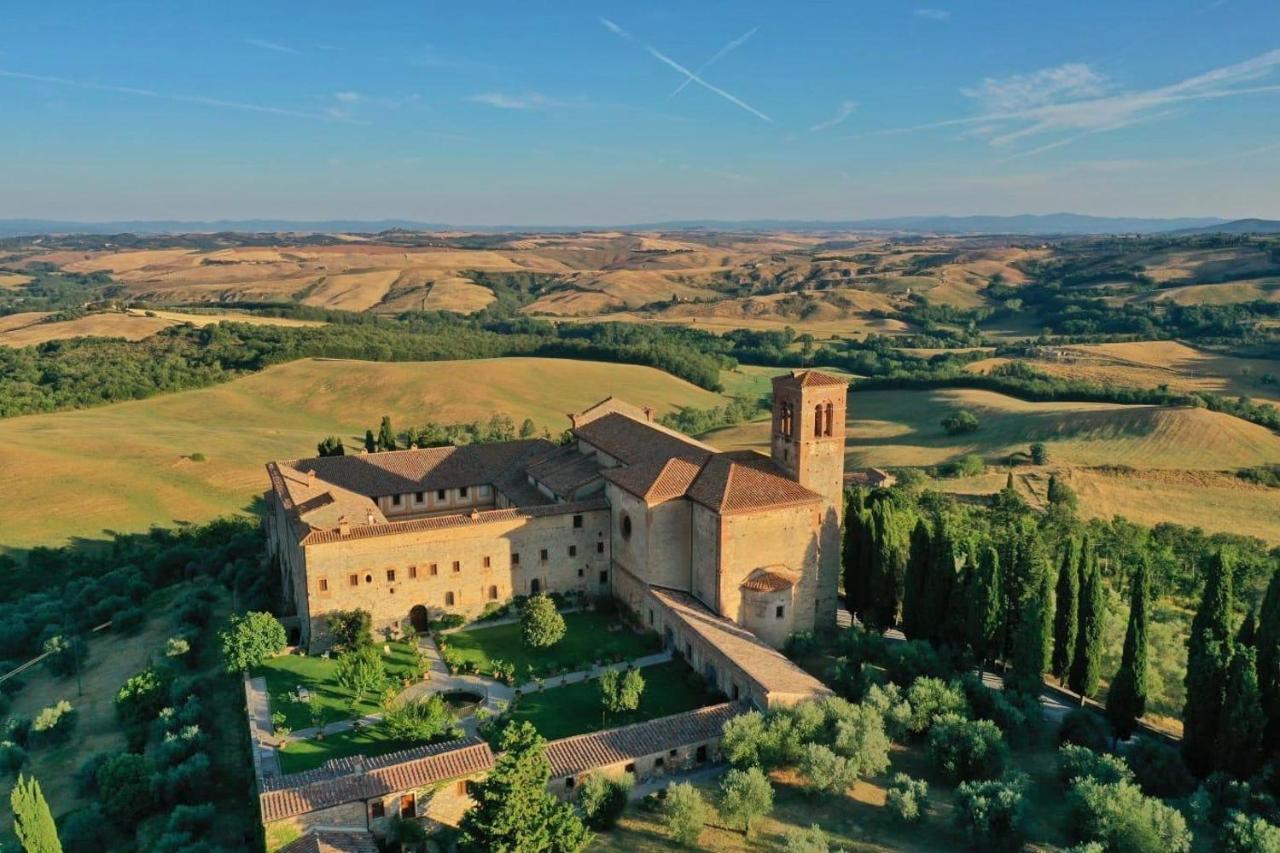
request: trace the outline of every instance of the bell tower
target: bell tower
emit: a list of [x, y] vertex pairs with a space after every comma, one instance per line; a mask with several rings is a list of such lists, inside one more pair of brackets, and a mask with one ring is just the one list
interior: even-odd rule
[[809, 370], [799, 370], [773, 378], [773, 414], [771, 452], [773, 461], [798, 483], [828, 499], [839, 520], [843, 512], [845, 426], [848, 384], [846, 380]]

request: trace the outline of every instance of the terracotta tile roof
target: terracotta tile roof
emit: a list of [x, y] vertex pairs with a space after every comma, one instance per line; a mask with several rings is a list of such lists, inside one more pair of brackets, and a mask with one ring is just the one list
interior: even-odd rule
[[602, 495], [574, 502], [549, 503], [541, 505], [476, 511], [470, 513], [435, 516], [406, 521], [378, 523], [371, 525], [352, 525], [345, 536], [337, 529], [315, 529], [306, 534], [299, 543], [303, 545], [313, 545], [413, 532], [479, 525], [499, 521], [511, 521], [520, 519], [589, 512], [608, 509], [608, 504]]
[[279, 853], [378, 853], [378, 847], [373, 835], [369, 831], [357, 830], [316, 829], [280, 848]]
[[797, 579], [793, 573], [780, 567], [755, 570], [740, 585], [740, 589], [765, 592], [776, 592], [793, 587]]
[[609, 455], [627, 464], [635, 464], [643, 461], [664, 460], [676, 457], [699, 458], [714, 452], [714, 448], [655, 423], [637, 419], [618, 412], [610, 412], [574, 428], [573, 432], [580, 439]]
[[790, 373], [772, 378], [773, 384], [780, 384], [804, 387], [840, 386], [848, 386], [849, 379], [838, 377], [812, 370], [794, 370]]
[[594, 456], [581, 453], [575, 446], [569, 445], [560, 448], [527, 466], [527, 473], [562, 497], [569, 497], [578, 489], [600, 478], [600, 464]]
[[316, 770], [264, 779], [260, 802], [263, 822], [267, 823], [351, 802], [360, 801], [486, 771], [493, 767], [493, 756], [487, 743], [473, 736], [453, 741], [396, 752], [372, 758], [360, 756], [329, 761]]
[[821, 496], [790, 479], [767, 457], [752, 451], [718, 453], [709, 458], [688, 490], [689, 498], [721, 514], [750, 511], [819, 502], [823, 500]]
[[684, 496], [702, 468], [702, 464], [707, 456], [694, 458], [678, 457], [663, 460], [659, 459], [642, 461], [636, 464], [607, 469], [602, 472], [606, 479], [646, 502], [650, 506]]
[[552, 777], [565, 777], [621, 762], [627, 762], [649, 755], [718, 738], [725, 722], [748, 709], [744, 703], [724, 703], [627, 726], [551, 741], [546, 745], [546, 754], [552, 768]]
[[780, 652], [763, 642], [747, 629], [712, 612], [694, 597], [684, 592], [651, 586], [649, 592], [673, 617], [725, 656], [742, 672], [757, 683], [764, 693], [803, 698], [829, 695], [831, 690], [788, 659]]

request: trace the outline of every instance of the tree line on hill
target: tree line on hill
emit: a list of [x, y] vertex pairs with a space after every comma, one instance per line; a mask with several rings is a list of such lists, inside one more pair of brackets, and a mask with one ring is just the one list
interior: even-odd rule
[[[1183, 753], [1188, 767], [1199, 777], [1218, 770], [1243, 781], [1254, 778], [1280, 755], [1280, 548], [1267, 552], [1259, 541], [1229, 536], [1208, 536], [1171, 525], [1149, 532], [1123, 522], [1081, 524], [1074, 516], [1075, 497], [1061, 483], [1051, 490], [1049, 511], [1038, 515], [1017, 496], [1010, 483], [987, 508], [961, 506], [932, 492], [913, 497], [899, 490], [851, 491], [847, 505], [844, 585], [848, 606], [872, 630], [899, 628], [908, 636], [983, 667], [999, 665], [1010, 689], [1036, 695], [1047, 673], [1082, 697], [1099, 696], [1104, 678], [1110, 675], [1105, 707], [1114, 738], [1129, 738], [1150, 703], [1151, 615], [1157, 595], [1196, 605], [1194, 620], [1182, 634], [1187, 650]], [[1104, 627], [1113, 598], [1128, 598], [1128, 620], [1117, 671], [1104, 673]]]

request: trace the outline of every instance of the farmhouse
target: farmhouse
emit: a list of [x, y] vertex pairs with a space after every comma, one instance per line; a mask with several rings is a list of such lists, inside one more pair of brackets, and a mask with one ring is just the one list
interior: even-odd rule
[[826, 691], [777, 652], [791, 633], [834, 625], [838, 579], [847, 385], [844, 380], [807, 370], [774, 378], [771, 455], [721, 451], [654, 422], [652, 411], [609, 398], [571, 417], [570, 442], [558, 446], [540, 439], [287, 461], [267, 465], [272, 487], [267, 493], [269, 546], [280, 567], [285, 599], [296, 615], [301, 643], [314, 651], [330, 644], [325, 617], [337, 610], [363, 608], [373, 615], [375, 629], [397, 627], [407, 621], [422, 629], [440, 614], [478, 615], [487, 604], [552, 591], [586, 598], [612, 595], [732, 700], [748, 699], [762, 708]]

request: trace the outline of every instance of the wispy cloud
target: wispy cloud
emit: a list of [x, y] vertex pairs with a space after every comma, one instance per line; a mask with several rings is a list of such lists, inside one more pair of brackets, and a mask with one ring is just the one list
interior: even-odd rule
[[831, 118], [813, 125], [808, 129], [812, 132], [820, 132], [842, 124], [845, 121], [857, 110], [858, 102], [851, 100], [845, 100], [840, 103], [835, 113]]
[[569, 102], [549, 97], [540, 93], [535, 92], [518, 94], [512, 94], [497, 92], [490, 92], [469, 96], [466, 100], [500, 109], [525, 111], [540, 110], [570, 106]]
[[23, 80], [85, 90], [108, 92], [182, 103], [296, 118], [327, 120], [344, 120], [324, 112], [314, 112], [194, 95], [166, 93], [145, 89], [86, 81], [0, 69], [0, 77]]
[[912, 12], [915, 17], [939, 22], [948, 21], [951, 17], [950, 11], [933, 8], [917, 8]]
[[296, 55], [300, 55], [301, 51], [286, 45], [267, 40], [255, 38], [244, 39], [244, 44], [260, 49], [283, 54]]
[[1004, 146], [1042, 136], [1058, 137], [1022, 155], [1028, 156], [1068, 145], [1086, 137], [1173, 115], [1179, 106], [1195, 102], [1280, 92], [1280, 84], [1247, 85], [1272, 75], [1280, 66], [1280, 48], [1234, 64], [1220, 67], [1164, 86], [1143, 90], [1111, 93], [1114, 86], [1102, 75], [1079, 63], [1006, 78], [987, 78], [977, 86], [961, 91], [985, 107], [978, 115], [888, 130], [881, 133], [898, 133], [950, 127], [974, 127], [973, 134], [986, 139], [992, 146]]
[[[750, 39], [758, 30], [758, 25], [735, 39], [729, 42], [710, 58], [696, 69], [694, 73], [699, 76], [714, 64]], [[692, 77], [686, 77], [672, 93], [669, 97], [673, 97], [678, 94], [692, 82]]]
[[640, 41], [611, 20], [601, 17], [600, 21], [608, 29], [615, 34], [640, 46], [652, 56], [685, 76], [688, 82], [695, 83], [725, 99], [742, 109], [769, 123], [773, 121], [769, 116], [723, 89], [703, 80], [700, 76], [669, 57], [651, 45]]
[[363, 96], [359, 93], [351, 91], [343, 91], [334, 93], [334, 99], [342, 103], [356, 103], [363, 100]]

